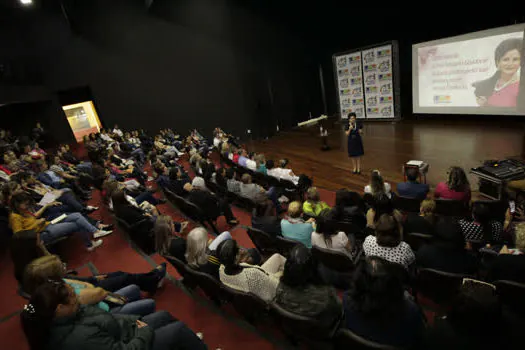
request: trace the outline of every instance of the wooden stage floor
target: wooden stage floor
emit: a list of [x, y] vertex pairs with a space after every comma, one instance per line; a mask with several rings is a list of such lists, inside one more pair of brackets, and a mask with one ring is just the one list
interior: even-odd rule
[[[386, 181], [391, 183], [395, 190], [395, 184], [403, 180], [401, 169], [403, 164], [412, 159], [425, 161], [431, 165], [426, 181], [432, 186], [447, 178], [448, 167], [455, 165], [463, 167], [467, 173], [473, 167], [480, 165], [482, 161], [489, 159], [501, 159], [512, 156], [520, 156], [525, 153], [525, 125], [504, 123], [467, 121], [451, 122], [432, 120], [423, 121], [379, 122], [369, 122], [364, 124], [363, 137], [365, 151], [361, 175], [352, 175], [352, 164], [347, 155], [347, 140], [341, 125], [337, 124], [330, 132], [328, 143], [332, 149], [324, 152], [320, 150], [320, 140], [317, 127], [306, 128], [283, 132], [267, 140], [250, 142], [246, 144], [249, 150], [265, 154], [266, 158], [276, 160], [283, 158], [289, 159], [291, 167], [297, 175], [303, 173], [313, 177], [315, 186], [331, 190], [345, 188], [362, 193], [364, 186], [368, 183], [370, 170], [379, 169]], [[469, 175], [472, 189], [477, 190], [477, 178]]]

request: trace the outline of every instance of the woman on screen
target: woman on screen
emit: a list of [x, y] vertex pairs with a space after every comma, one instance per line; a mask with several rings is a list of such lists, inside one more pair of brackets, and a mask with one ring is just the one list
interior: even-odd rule
[[477, 102], [481, 106], [504, 107], [516, 107], [520, 81], [520, 70], [523, 40], [516, 38], [503, 40], [496, 48], [495, 53], [495, 61], [497, 69], [496, 73], [488, 79], [473, 83]]
[[356, 119], [356, 113], [352, 112], [348, 114], [349, 123], [346, 132], [345, 132], [348, 138], [348, 156], [352, 159], [353, 169], [353, 174], [361, 174], [361, 158], [364, 154], [364, 150], [361, 136], [362, 130], [362, 125], [358, 125]]

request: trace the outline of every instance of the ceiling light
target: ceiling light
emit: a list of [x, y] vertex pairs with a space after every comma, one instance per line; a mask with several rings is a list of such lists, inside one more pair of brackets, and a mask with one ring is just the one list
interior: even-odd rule
[[32, 4], [33, 1], [31, 0], [20, 0], [20, 3], [24, 5], [28, 5]]

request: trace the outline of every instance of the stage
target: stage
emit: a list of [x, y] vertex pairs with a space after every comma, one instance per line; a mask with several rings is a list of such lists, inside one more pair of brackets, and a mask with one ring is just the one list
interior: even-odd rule
[[[525, 124], [517, 123], [499, 125], [495, 122], [461, 121], [451, 121], [424, 120], [420, 121], [380, 122], [364, 122], [363, 139], [365, 151], [361, 175], [352, 175], [352, 164], [347, 155], [347, 140], [341, 124], [337, 123], [329, 130], [328, 143], [332, 150], [322, 152], [318, 126], [314, 126], [283, 132], [267, 140], [250, 142], [246, 144], [249, 150], [265, 154], [266, 158], [276, 160], [283, 158], [289, 159], [291, 167], [296, 174], [304, 173], [312, 177], [316, 186], [331, 190], [343, 188], [361, 192], [368, 182], [370, 170], [379, 169], [386, 181], [391, 183], [395, 190], [395, 184], [403, 180], [402, 165], [412, 159], [425, 161], [430, 164], [427, 181], [433, 188], [438, 182], [446, 179], [448, 168], [453, 165], [462, 166], [467, 173], [486, 159], [501, 159], [525, 154]], [[477, 178], [469, 174], [472, 190], [476, 191], [478, 187]]]

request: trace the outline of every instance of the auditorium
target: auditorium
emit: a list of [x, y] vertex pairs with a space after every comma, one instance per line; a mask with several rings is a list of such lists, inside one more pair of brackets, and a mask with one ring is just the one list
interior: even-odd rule
[[380, 349], [384, 350], [503, 349], [520, 346], [525, 325], [525, 102], [524, 71], [525, 2], [508, 4], [364, 2], [328, 0], [320, 2], [259, 0], [3, 0], [0, 4], [0, 349], [14, 350], [109, 350]]

